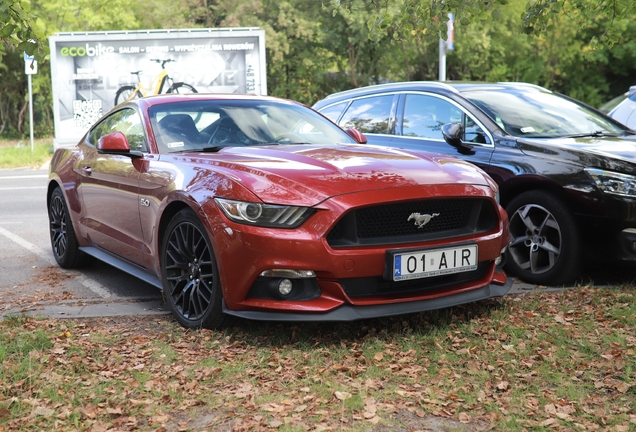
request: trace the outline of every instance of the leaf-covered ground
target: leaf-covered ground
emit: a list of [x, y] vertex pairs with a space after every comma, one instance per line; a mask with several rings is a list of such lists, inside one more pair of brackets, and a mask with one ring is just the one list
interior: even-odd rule
[[0, 322], [0, 431], [59, 430], [262, 431], [349, 430], [356, 431], [583, 430], [636, 431], [636, 308], [634, 286], [609, 289], [584, 287], [561, 292], [512, 296], [429, 313], [349, 323], [313, 324], [285, 324], [242, 321], [223, 331], [186, 331], [167, 316], [55, 321], [12, 316]]

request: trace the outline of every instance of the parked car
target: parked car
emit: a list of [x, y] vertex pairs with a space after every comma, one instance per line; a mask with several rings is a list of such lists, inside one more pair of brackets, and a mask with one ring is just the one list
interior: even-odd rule
[[315, 104], [314, 108], [342, 127], [355, 127], [366, 135], [370, 143], [412, 150], [423, 150], [457, 156], [482, 168], [500, 185], [501, 201], [509, 214], [511, 239], [506, 258], [506, 270], [529, 283], [557, 285], [572, 281], [579, 275], [584, 262], [598, 263], [605, 259], [636, 263], [636, 137], [633, 131], [580, 102], [538, 86], [521, 83], [472, 83], [404, 82], [366, 87], [334, 94]]
[[[614, 119], [632, 129], [636, 129], [636, 86], [631, 86], [628, 92], [623, 95], [616, 98], [606, 104], [598, 109], [604, 111], [610, 108], [607, 112], [608, 115]], [[615, 104], [613, 108], [611, 104]]]
[[442, 308], [506, 294], [512, 283], [497, 265], [509, 239], [506, 213], [498, 203], [498, 186], [481, 170], [459, 159], [365, 145], [365, 136], [354, 130], [346, 132], [303, 104], [268, 97], [196, 94], [159, 96], [137, 99], [118, 105], [95, 124], [75, 148], [56, 150], [51, 165], [47, 198], [52, 249], [59, 266], [70, 268], [84, 265], [90, 255], [163, 289], [165, 299], [177, 320], [186, 328], [220, 327], [228, 314], [255, 320], [344, 321]]

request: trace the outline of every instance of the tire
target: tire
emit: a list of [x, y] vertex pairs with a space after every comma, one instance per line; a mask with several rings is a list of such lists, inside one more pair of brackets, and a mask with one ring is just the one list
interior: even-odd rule
[[77, 239], [64, 196], [58, 186], [53, 192], [50, 198], [48, 211], [52, 251], [56, 261], [60, 267], [69, 269], [82, 267], [90, 261], [90, 257], [79, 250]]
[[171, 85], [167, 91], [167, 93], [187, 94], [192, 93], [198, 93], [198, 91], [192, 86], [186, 83], [182, 82], [176, 82]]
[[568, 208], [558, 197], [546, 191], [532, 190], [521, 194], [514, 198], [506, 208], [509, 216], [509, 224], [511, 239], [507, 250], [506, 270], [526, 282], [544, 285], [556, 286], [572, 281], [579, 275], [581, 267], [580, 237], [574, 220]]
[[165, 232], [161, 249], [161, 266], [164, 294], [165, 299], [174, 316], [181, 325], [187, 328], [200, 328], [217, 329], [221, 327], [226, 317], [222, 310], [222, 293], [217, 265], [212, 247], [206, 231], [198, 217], [189, 209], [185, 209], [176, 214], [169, 224]]
[[139, 92], [135, 92], [135, 87], [131, 85], [127, 85], [119, 88], [116, 93], [115, 100], [115, 106], [119, 104], [135, 97], [139, 97]]

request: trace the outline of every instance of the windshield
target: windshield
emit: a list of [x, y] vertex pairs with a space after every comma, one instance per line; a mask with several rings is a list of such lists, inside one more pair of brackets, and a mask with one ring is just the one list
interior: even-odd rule
[[544, 138], [591, 136], [609, 136], [626, 135], [626, 129], [595, 112], [564, 97], [549, 92], [532, 89], [494, 90], [490, 89], [466, 92], [462, 94], [486, 113], [503, 129], [509, 134], [517, 137]]
[[150, 119], [160, 153], [172, 153], [190, 151], [217, 151], [224, 147], [302, 144], [313, 144], [328, 145], [338, 143], [356, 143], [349, 135], [329, 121], [309, 108], [298, 104], [282, 101], [209, 99], [153, 105], [149, 110]]

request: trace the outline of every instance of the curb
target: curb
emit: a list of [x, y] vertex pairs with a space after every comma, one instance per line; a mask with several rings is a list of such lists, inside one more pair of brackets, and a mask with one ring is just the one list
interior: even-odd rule
[[112, 317], [117, 316], [152, 315], [164, 315], [172, 313], [163, 307], [163, 302], [160, 300], [144, 301], [133, 301], [127, 300], [125, 301], [87, 304], [83, 303], [78, 305], [76, 301], [72, 304], [64, 305], [64, 304], [33, 306], [27, 308], [23, 308], [3, 311], [0, 316], [20, 315], [33, 316], [38, 316], [61, 319], [67, 318], [71, 319], [82, 318]]

